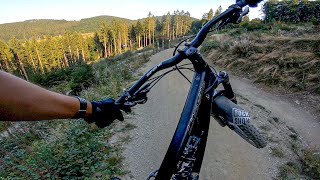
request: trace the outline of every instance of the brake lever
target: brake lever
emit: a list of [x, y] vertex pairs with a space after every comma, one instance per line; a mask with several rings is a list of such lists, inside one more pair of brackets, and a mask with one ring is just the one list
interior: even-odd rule
[[240, 15], [237, 21], [235, 22], [238, 24], [242, 21], [243, 17], [249, 13], [249, 7], [246, 7], [245, 9]]
[[137, 94], [136, 94], [134, 98], [134, 102], [138, 103], [139, 104], [145, 104], [147, 102], [148, 98], [147, 97], [147, 93], [151, 90], [147, 88], [141, 91]]
[[125, 101], [120, 107], [120, 109], [124, 110], [126, 112], [130, 112], [131, 110], [130, 108], [137, 105], [138, 104], [144, 104], [146, 103], [148, 99], [146, 95], [151, 90], [147, 88], [151, 85], [147, 85], [145, 86], [135, 93], [136, 94], [132, 96], [126, 91], [125, 90], [123, 96], [125, 97]]

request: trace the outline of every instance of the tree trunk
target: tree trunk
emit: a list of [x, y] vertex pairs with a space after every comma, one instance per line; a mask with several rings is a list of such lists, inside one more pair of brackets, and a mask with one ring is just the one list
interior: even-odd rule
[[141, 35], [139, 33], [138, 38], [138, 46], [140, 49], [141, 45]]
[[84, 54], [84, 49], [82, 48], [81, 52], [82, 50], [82, 56], [83, 62], [86, 62], [85, 53]]
[[[156, 43], [155, 42], [155, 27], [153, 25], [153, 31], [152, 40], [152, 44]], [[154, 47], [154, 46], [153, 45], [153, 47]]]
[[176, 32], [176, 37], [178, 37], [179, 33], [179, 31], [180, 27], [178, 22], [177, 21]]
[[113, 38], [114, 42], [113, 40], [114, 44], [114, 54], [118, 53], [117, 52], [117, 49], [116, 40], [117, 39]]
[[83, 45], [83, 40], [82, 37], [80, 43], [81, 41], [81, 48], [82, 58], [83, 62], [87, 62], [86, 61]]
[[144, 44], [144, 47], [148, 46], [147, 45], [147, 34], [145, 32], [144, 37], [144, 42], [145, 40]]
[[127, 42], [127, 37], [125, 35], [124, 39], [124, 43], [122, 43], [126, 45], [124, 48], [126, 52], [127, 49], [127, 45], [128, 47]]
[[36, 46], [36, 51], [38, 59], [39, 64], [41, 69], [42, 75], [44, 73], [44, 69], [42, 63], [40, 55], [37, 47]]
[[108, 48], [108, 55], [111, 56], [111, 49], [112, 47], [109, 43]]
[[119, 47], [119, 53], [122, 53], [122, 47], [121, 46], [122, 42], [120, 30], [118, 34], [119, 44], [118, 43]]
[[80, 59], [80, 55], [78, 47], [77, 46], [76, 52], [77, 50], [77, 58], [79, 62]]
[[151, 40], [151, 30], [150, 23], [149, 21], [148, 30], [148, 45], [152, 43], [150, 42]]
[[168, 23], [167, 30], [167, 38], [170, 39], [170, 23]]
[[7, 58], [5, 59], [4, 60], [5, 67], [7, 72], [11, 72], [11, 70], [7, 61], [9, 60]]
[[113, 54], [113, 47], [111, 42], [110, 47], [110, 51], [111, 49], [110, 54], [110, 55]]
[[69, 52], [70, 54], [70, 58], [73, 65], [74, 63], [74, 61], [71, 49], [71, 46], [68, 46]]
[[130, 45], [130, 49], [132, 52], [132, 40], [131, 39], [129, 41]]
[[104, 42], [104, 58], [107, 58], [107, 44], [108, 43]]
[[30, 52], [28, 53], [32, 63], [33, 72], [36, 72], [36, 68], [34, 60], [32, 54]]
[[165, 49], [164, 44], [164, 36], [162, 39], [162, 49]]
[[179, 32], [179, 36], [182, 36], [183, 34], [183, 21], [181, 21]]
[[19, 63], [19, 65], [24, 76], [27, 81], [29, 81], [28, 76], [24, 67], [23, 63], [18, 55], [19, 54], [15, 54], [16, 57]]
[[69, 67], [69, 65], [68, 60], [65, 53], [63, 53], [64, 57], [64, 63], [65, 67]]
[[174, 28], [173, 28], [172, 33], [172, 35], [171, 39], [174, 39]]

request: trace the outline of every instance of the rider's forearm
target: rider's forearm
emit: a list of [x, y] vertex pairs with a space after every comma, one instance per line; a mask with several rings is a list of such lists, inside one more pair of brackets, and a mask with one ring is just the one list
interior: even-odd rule
[[[44, 120], [57, 119], [72, 118], [78, 111], [80, 107], [79, 101], [77, 98], [64, 95], [49, 91], [45, 89], [21, 79], [10, 74], [0, 71], [0, 121], [23, 121]], [[87, 101], [87, 115], [91, 114], [91, 103]]]

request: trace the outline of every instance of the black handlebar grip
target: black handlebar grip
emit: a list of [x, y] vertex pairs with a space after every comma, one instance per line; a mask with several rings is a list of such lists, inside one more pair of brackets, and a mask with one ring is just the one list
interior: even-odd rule
[[259, 3], [263, 1], [264, 0], [236, 0], [236, 2], [239, 6], [243, 7], [247, 5], [249, 5], [251, 7], [257, 7]]

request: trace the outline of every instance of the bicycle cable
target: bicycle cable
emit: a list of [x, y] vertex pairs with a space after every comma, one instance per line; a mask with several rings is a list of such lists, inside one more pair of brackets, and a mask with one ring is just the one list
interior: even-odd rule
[[[150, 79], [146, 82], [151, 81], [151, 82], [147, 83], [151, 86], [149, 88], [148, 86], [148, 91], [152, 89], [163, 77], [171, 72], [175, 71], [176, 70], [191, 84], [193, 83], [187, 78], [185, 74], [183, 74], [181, 70], [189, 70], [195, 72], [193, 68], [185, 68], [184, 66], [192, 64], [193, 63], [186, 63], [188, 64], [178, 65], [180, 66], [176, 65], [175, 64], [174, 68], [160, 75]], [[191, 38], [196, 37], [196, 33], [195, 35], [189, 36], [186, 38], [182, 40], [176, 45], [174, 50], [173, 55], [174, 56], [179, 46], [184, 42]], [[214, 29], [208, 31], [208, 33], [212, 32], [220, 28], [224, 25], [225, 25], [225, 22], [221, 21]], [[215, 86], [216, 81], [215, 81], [212, 86], [211, 86], [204, 92], [207, 92]], [[209, 67], [213, 70], [216, 75], [217, 73], [217, 72], [215, 68], [209, 65]]]
[[[173, 56], [175, 56], [177, 50], [180, 45], [184, 42], [191, 38], [196, 37], [196, 33], [195, 35], [190, 36], [182, 40], [176, 45], [175, 46], [174, 53], [173, 51]], [[216, 27], [211, 30], [208, 31], [208, 33], [212, 32], [219, 29], [220, 28], [226, 24], [226, 22], [224, 21], [220, 21], [220, 22]], [[177, 65], [175, 65], [175, 67], [180, 74], [191, 84], [192, 84], [190, 80], [182, 73]], [[215, 74], [216, 72], [215, 68], [211, 67], [213, 66], [210, 66], [213, 70], [214, 68]]]
[[194, 72], [194, 69], [192, 68], [187, 68], [183, 67], [191, 64], [193, 63], [186, 63], [188, 64], [184, 64], [177, 67], [179, 68], [174, 68], [168, 71], [167, 71], [160, 75], [150, 79], [147, 81], [152, 81], [148, 83], [151, 85], [148, 89], [149, 89], [149, 90], [155, 86], [163, 77], [171, 72], [172, 72], [179, 69], [184, 70], [189, 70]]

